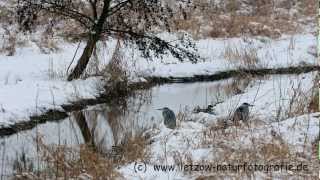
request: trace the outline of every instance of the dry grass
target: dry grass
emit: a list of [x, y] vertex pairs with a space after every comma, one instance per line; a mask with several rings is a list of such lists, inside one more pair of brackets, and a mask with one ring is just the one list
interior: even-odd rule
[[0, 34], [2, 39], [2, 41], [0, 44], [0, 53], [4, 53], [8, 56], [14, 56], [17, 48], [25, 47], [30, 44], [33, 43], [37, 45], [41, 52], [41, 53], [48, 54], [52, 52], [57, 52], [59, 49], [58, 44], [56, 40], [57, 39], [53, 37], [53, 32], [45, 31], [41, 33], [41, 35], [34, 37], [30, 36], [30, 33], [24, 32], [19, 31], [16, 26], [12, 25], [2, 25], [1, 28], [4, 30], [4, 34]]
[[246, 35], [253, 36], [265, 36], [273, 38], [277, 38], [281, 36], [282, 33], [291, 34], [302, 31], [300, 25], [314, 24], [317, 22], [308, 19], [315, 19], [317, 10], [317, 1], [313, 0], [303, 1], [299, 1], [283, 0], [279, 1], [269, 0], [251, 0], [247, 1], [235, 0], [229, 0], [218, 3], [203, 1], [195, 1], [198, 7], [184, 12], [185, 16], [179, 15], [173, 18], [173, 25], [174, 29], [181, 30], [185, 30], [191, 33], [196, 38], [202, 38], [211, 37], [215, 38], [222, 37], [234, 37]]
[[[235, 165], [247, 163], [248, 164], [274, 165], [284, 163], [296, 166], [301, 163], [308, 166], [308, 171], [296, 171], [290, 172], [282, 171], [281, 174], [271, 171], [264, 173], [263, 177], [267, 178], [278, 176], [282, 178], [287, 178], [293, 176], [303, 178], [311, 178], [317, 177], [316, 170], [319, 165], [316, 158], [316, 153], [313, 153], [312, 156], [306, 154], [294, 152], [283, 138], [278, 134], [274, 132], [269, 135], [265, 135], [258, 137], [249, 133], [254, 129], [268, 128], [266, 124], [261, 124], [257, 125], [251, 124], [249, 129], [245, 126], [228, 127], [228, 129], [224, 130], [216, 124], [214, 124], [203, 131], [201, 143], [202, 147], [214, 147], [213, 155], [214, 159], [206, 159], [201, 163], [206, 164], [214, 162], [214, 164], [231, 164]], [[228, 171], [222, 172], [224, 171], [217, 172], [212, 175], [208, 174], [208, 175], [201, 176], [197, 179], [214, 179], [220, 177], [226, 178], [227, 177], [231, 177], [235, 179], [250, 179], [256, 177], [256, 172], [252, 171], [244, 171], [243, 169], [239, 172]], [[240, 145], [235, 145], [243, 141], [243, 137], [246, 137], [249, 136], [250, 143], [246, 146]], [[271, 140], [268, 140], [267, 136], [271, 136]]]
[[221, 37], [236, 37], [245, 35], [248, 36], [265, 36], [273, 38], [277, 38], [280, 37], [282, 32], [295, 32], [298, 28], [284, 20], [272, 20], [268, 19], [264, 16], [265, 17], [253, 16], [246, 16], [242, 15], [232, 16], [218, 15], [211, 18], [213, 19], [209, 21], [211, 25], [211, 29], [206, 36], [214, 38]]
[[[272, 0], [229, 0], [217, 2], [213, 1], [209, 1], [195, 0], [196, 8], [192, 7], [183, 12], [178, 12], [172, 19], [171, 24], [173, 31], [185, 30], [191, 33], [194, 38], [202, 38], [213, 37], [211, 38], [224, 37], [255, 36], [267, 36], [273, 38], [279, 38], [283, 33], [292, 34], [302, 30], [301, 25], [305, 25], [316, 24], [315, 19], [317, 12], [317, 0], [282, 0], [278, 1]], [[58, 50], [58, 46], [53, 37], [61, 37], [68, 41], [74, 42], [86, 39], [83, 27], [77, 25], [74, 21], [65, 19], [58, 22], [52, 21], [52, 16], [40, 14], [36, 22], [37, 27], [31, 31], [36, 32], [42, 29], [48, 29], [51, 31], [47, 37], [47, 30], [36, 42], [40, 49], [44, 53], [50, 53]], [[4, 7], [0, 7], [0, 23], [13, 24], [15, 21], [14, 16], [15, 12]], [[9, 55], [15, 54], [13, 50], [17, 47], [17, 41], [15, 44], [14, 35], [12, 35], [12, 39], [8, 40], [7, 47], [1, 49]]]
[[180, 127], [182, 122], [190, 121], [191, 120], [190, 118], [192, 114], [192, 110], [187, 106], [184, 107], [179, 109], [179, 113], [178, 111], [176, 118], [177, 123], [177, 127]]
[[18, 42], [17, 41], [17, 33], [16, 31], [12, 31], [7, 28], [8, 27], [3, 27], [3, 28], [5, 31], [5, 33], [2, 38], [3, 38], [2, 47], [0, 47], [0, 53], [6, 53], [7, 56], [12, 56], [14, 55], [16, 51], [16, 47]]
[[55, 64], [52, 58], [49, 58], [48, 66], [48, 70], [46, 71], [46, 75], [50, 81], [51, 80], [64, 79], [67, 77], [67, 72], [65, 72], [66, 67], [57, 65], [55, 67]]
[[319, 91], [316, 91], [316, 93], [314, 93], [314, 95], [311, 102], [310, 101], [309, 108], [310, 112], [319, 112]]
[[[249, 0], [249, 4], [252, 8], [252, 15], [264, 16], [271, 15], [269, 14], [274, 13], [275, 7], [276, 5], [274, 0]], [[283, 5], [287, 5], [291, 3], [289, 2], [290, 3], [286, 3]], [[290, 6], [289, 8], [291, 8]]]
[[114, 166], [113, 162], [109, 159], [102, 156], [93, 149], [88, 146], [84, 145], [80, 146], [80, 150], [78, 151], [73, 150], [73, 149], [62, 146], [48, 148], [48, 146], [42, 145], [42, 153], [43, 153], [42, 157], [44, 161], [48, 163], [46, 168], [40, 172], [40, 177], [51, 178], [55, 177], [76, 178], [85, 173], [93, 177], [93, 179], [99, 179], [102, 177], [110, 178], [111, 179], [119, 176], [117, 172], [114, 171]]
[[104, 72], [106, 77], [110, 79], [110, 81], [124, 81], [127, 79], [128, 75], [126, 69], [127, 67], [124, 61], [123, 62], [123, 58], [121, 50], [121, 43], [119, 39], [118, 41], [114, 51], [110, 61], [108, 65], [106, 66]]
[[250, 82], [254, 80], [254, 78], [249, 74], [245, 74], [244, 76], [240, 76], [233, 79], [231, 84], [229, 84], [222, 89], [227, 93], [225, 94], [235, 95], [243, 93], [245, 90], [250, 84]]
[[[300, 25], [305, 25], [316, 24], [315, 19], [317, 12], [317, 0], [282, 0], [278, 1], [272, 0], [229, 0], [217, 2], [213, 1], [209, 1], [195, 0], [196, 8], [192, 7], [183, 12], [178, 12], [172, 19], [171, 24], [173, 31], [185, 30], [191, 33], [195, 38], [218, 37], [234, 37], [246, 35], [253, 36], [267, 36], [273, 38], [278, 38], [282, 33], [290, 34], [301, 31]], [[38, 32], [42, 29], [46, 29], [45, 33], [35, 41], [43, 53], [50, 53], [58, 50], [58, 46], [53, 37], [61, 37], [66, 40], [73, 42], [86, 39], [85, 30], [73, 21], [66, 19], [59, 21], [52, 20], [52, 15], [40, 14], [35, 23], [38, 27], [34, 27], [33, 32]], [[10, 9], [0, 5], [0, 22], [4, 24], [15, 24], [15, 9]], [[6, 46], [2, 48], [2, 52], [12, 55], [14, 54], [14, 49], [19, 46], [18, 37], [11, 35]], [[47, 30], [49, 30], [49, 36]]]
[[285, 119], [298, 116], [307, 113], [307, 108], [309, 100], [309, 98], [299, 87], [297, 88], [293, 88], [293, 94], [290, 99], [289, 102], [289, 106], [287, 110], [286, 111], [286, 117], [284, 117]]
[[[308, 151], [299, 152], [295, 146], [300, 146], [287, 142], [286, 139], [277, 130], [267, 131], [270, 127], [269, 125], [256, 117], [252, 116], [249, 121], [250, 122], [249, 126], [244, 125], [234, 126], [236, 125], [231, 125], [224, 129], [223, 122], [229, 117], [222, 117], [208, 127], [200, 131], [198, 135], [192, 135], [196, 140], [185, 137], [183, 143], [187, 144], [193, 148], [210, 149], [211, 154], [200, 159], [198, 157], [195, 159], [189, 151], [177, 150], [179, 151], [171, 151], [170, 154], [174, 160], [174, 164], [201, 164], [205, 165], [209, 164], [222, 165], [240, 165], [245, 163], [249, 164], [268, 165], [282, 165], [280, 164], [292, 165], [296, 167], [300, 164], [307, 165], [309, 171], [284, 171], [278, 172], [275, 170], [263, 171], [245, 171], [242, 169], [238, 172], [230, 170], [211, 172], [184, 172], [186, 176], [196, 177], [200, 180], [208, 179], [225, 179], [229, 178], [234, 179], [256, 179], [257, 177], [269, 179], [275, 178], [286, 179], [293, 176], [303, 179], [312, 179], [318, 176], [317, 171], [319, 164], [317, 160], [316, 153], [311, 153]], [[188, 113], [189, 112], [181, 111], [181, 117], [185, 120]], [[304, 147], [310, 147], [312, 144], [305, 144]], [[257, 134], [257, 130], [262, 133]], [[296, 127], [289, 127], [292, 128], [300, 129]], [[199, 120], [193, 119], [195, 121]]]
[[228, 44], [225, 48], [224, 54], [223, 55], [226, 60], [231, 64], [236, 67], [242, 69], [242, 68], [247, 69], [254, 69], [263, 68], [264, 65], [262, 64], [258, 56], [258, 49], [255, 47], [250, 46], [244, 47], [238, 47]]
[[290, 91], [292, 91], [292, 94], [288, 100], [288, 107], [285, 109], [282, 107], [280, 105], [277, 111], [277, 120], [282, 120], [299, 116], [305, 114], [312, 112], [310, 111], [310, 105], [316, 102], [314, 102], [314, 98], [309, 97], [313, 94], [317, 95], [315, 93], [311, 93], [315, 90], [313, 88], [306, 92], [301, 86], [301, 82], [299, 82], [296, 87], [292, 86]]
[[88, 177], [88, 179], [121, 179], [121, 175], [116, 170], [120, 165], [124, 165], [140, 160], [147, 161], [150, 156], [149, 150], [147, 147], [147, 139], [141, 134], [129, 137], [120, 145], [116, 147], [120, 149], [119, 154], [113, 155], [112, 152], [105, 154], [100, 153], [95, 147], [89, 144], [83, 144], [78, 147], [69, 147], [65, 145], [48, 145], [43, 142], [41, 136], [38, 136], [36, 141], [39, 149], [38, 155], [40, 158], [40, 164], [41, 168], [35, 168], [35, 162], [31, 162], [25, 155], [18, 156], [15, 165], [15, 171], [14, 178], [19, 179], [81, 179], [81, 177]]
[[60, 49], [59, 48], [57, 44], [57, 42], [55, 42], [53, 38], [47, 35], [42, 35], [39, 41], [36, 41], [36, 45], [37, 45], [41, 52], [41, 53], [46, 54], [50, 54], [52, 52], [56, 52]]
[[12, 21], [12, 18], [14, 15], [15, 14], [6, 7], [2, 5], [0, 5], [0, 23], [8, 23], [9, 20], [9, 22]]
[[147, 138], [140, 134], [140, 135], [127, 138], [126, 142], [121, 145], [120, 146], [121, 149], [123, 149], [123, 156], [119, 163], [123, 165], [131, 162], [135, 162], [137, 160], [148, 161], [151, 155], [149, 149], [148, 145], [147, 141], [148, 142]]
[[23, 174], [25, 172], [32, 172], [36, 169], [34, 169], [34, 164], [31, 160], [31, 159], [28, 158], [24, 150], [20, 153], [22, 154], [16, 154], [16, 158], [13, 163], [13, 168], [17, 175], [18, 174]]
[[115, 50], [112, 56], [110, 61], [102, 71], [102, 73], [106, 81], [106, 86], [107, 91], [111, 94], [108, 95], [115, 97], [124, 96], [128, 94], [129, 92], [129, 88], [128, 90], [129, 84], [129, 79], [128, 66], [123, 59], [122, 53], [121, 50], [121, 43], [119, 39], [118, 41]]
[[310, 103], [309, 104], [308, 108], [309, 112], [318, 112], [320, 111], [319, 96], [319, 90], [318, 86], [315, 86], [312, 90], [312, 98]]
[[304, 16], [315, 17], [316, 17], [316, 16], [318, 12], [318, 1], [314, 0], [299, 0], [300, 6], [299, 11], [300, 9], [300, 11]]

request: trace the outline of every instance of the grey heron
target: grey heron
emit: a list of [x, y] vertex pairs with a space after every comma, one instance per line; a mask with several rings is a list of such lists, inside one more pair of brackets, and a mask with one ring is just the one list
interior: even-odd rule
[[240, 121], [242, 121], [246, 123], [247, 123], [247, 122], [249, 118], [249, 107], [254, 105], [252, 105], [248, 103], [244, 103], [238, 107], [235, 111], [233, 115], [232, 120], [235, 124], [236, 123]]
[[176, 126], [176, 117], [173, 111], [168, 108], [169, 107], [165, 107], [163, 108], [158, 109], [156, 110], [160, 110], [162, 111], [162, 115], [164, 119], [164, 124], [167, 128], [174, 129]]

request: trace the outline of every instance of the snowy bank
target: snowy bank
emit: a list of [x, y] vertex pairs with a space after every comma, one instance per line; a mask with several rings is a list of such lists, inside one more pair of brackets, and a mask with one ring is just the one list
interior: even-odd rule
[[[18, 49], [14, 56], [10, 56], [0, 55], [0, 126], [7, 126], [18, 122], [28, 120], [30, 116], [40, 114], [49, 109], [61, 109], [60, 105], [83, 99], [90, 98], [94, 98], [101, 93], [101, 79], [97, 77], [88, 78], [84, 80], [78, 80], [71, 82], [66, 82], [66, 70], [73, 57], [74, 53], [77, 48], [77, 44], [68, 44], [62, 41], [59, 46], [61, 50], [48, 54], [43, 54], [38, 47], [30, 42], [27, 48]], [[196, 43], [200, 55], [204, 58], [204, 62], [198, 62], [196, 65], [189, 62], [179, 62], [170, 55], [166, 56], [162, 59], [155, 59], [151, 62], [140, 57], [138, 50], [123, 48], [124, 59], [132, 82], [142, 81], [146, 78], [151, 77], [192, 77], [195, 75], [208, 75], [230, 70], [235, 70], [239, 68], [244, 68], [243, 62], [237, 59], [237, 51], [238, 53], [238, 58], [243, 58], [243, 51], [250, 49], [256, 58], [253, 67], [258, 68], [267, 68], [294, 67], [306, 65], [317, 65], [315, 56], [313, 54], [313, 48], [316, 44], [316, 37], [311, 34], [300, 34], [292, 36], [284, 36], [280, 39], [274, 40], [266, 38], [247, 38], [213, 39], [199, 40]], [[101, 71], [109, 61], [115, 47], [116, 40], [110, 39], [101, 49], [98, 55], [99, 59], [98, 67]], [[82, 43], [75, 59], [79, 58], [81, 51], [84, 47], [84, 43]], [[162, 34], [165, 39], [175, 38], [175, 36]], [[89, 68], [93, 66], [92, 63]]]

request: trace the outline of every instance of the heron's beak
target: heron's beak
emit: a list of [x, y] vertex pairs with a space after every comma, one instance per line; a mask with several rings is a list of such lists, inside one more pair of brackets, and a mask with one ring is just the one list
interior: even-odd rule
[[155, 109], [158, 110], [163, 110], [163, 108], [159, 108], [161, 109]]

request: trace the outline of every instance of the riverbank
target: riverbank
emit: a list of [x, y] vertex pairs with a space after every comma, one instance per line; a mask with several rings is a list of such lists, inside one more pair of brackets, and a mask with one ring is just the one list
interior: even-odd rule
[[[124, 46], [122, 50], [123, 56], [123, 63], [129, 76], [129, 83], [143, 83], [147, 84], [152, 83], [189, 82], [218, 80], [247, 73], [256, 75], [263, 74], [306, 72], [319, 69], [315, 54], [316, 38], [312, 33], [304, 33], [306, 34], [289, 35], [284, 35], [280, 38], [276, 39], [257, 37], [248, 38], [206, 39], [196, 41], [196, 46], [203, 61], [193, 64], [189, 62], [179, 62], [169, 55], [162, 58], [156, 58], [152, 61], [148, 61], [140, 57], [137, 50], [129, 49]], [[17, 123], [29, 121], [31, 117], [40, 117], [47, 112], [54, 110], [65, 112], [63, 106], [70, 108], [69, 105], [87, 98], [90, 102], [94, 99], [99, 99], [99, 96], [104, 93], [104, 83], [102, 78], [94, 75], [98, 74], [94, 69], [101, 73], [109, 61], [117, 41], [115, 39], [111, 39], [107, 42], [108, 46], [100, 49], [98, 64], [90, 64], [87, 73], [88, 78], [67, 82], [66, 79], [67, 68], [77, 48], [77, 44], [72, 44], [64, 42], [60, 42], [61, 50], [47, 54], [42, 53], [32, 42], [28, 47], [17, 49], [15, 56], [0, 55], [0, 125], [2, 128], [9, 127]], [[168, 40], [174, 39], [176, 35], [162, 34], [162, 36]], [[247, 58], [251, 59], [250, 64], [246, 64]], [[80, 55], [79, 53], [75, 56], [76, 60]], [[84, 46], [80, 45], [79, 52]]]
[[[230, 71], [226, 72], [221, 72], [216, 74], [210, 75], [196, 75], [192, 77], [170, 77], [166, 78], [162, 77], [154, 77], [146, 78], [146, 82], [139, 82], [131, 83], [128, 88], [130, 90], [127, 92], [133, 92], [137, 90], [146, 89], [159, 85], [167, 83], [189, 83], [194, 82], [215, 81], [234, 77], [249, 76], [253, 77], [258, 76], [263, 76], [277, 74], [297, 74], [306, 73], [314, 71], [320, 71], [320, 66], [304, 66], [302, 67], [293, 67], [274, 69], [263, 69]], [[32, 116], [25, 120], [18, 120], [17, 122], [0, 128], [0, 137], [14, 134], [18, 132], [26, 130], [31, 129], [39, 124], [45, 123], [49, 121], [57, 121], [68, 117], [68, 113], [74, 111], [78, 111], [84, 109], [89, 106], [105, 103], [107, 103], [114, 98], [122, 98], [109, 96], [114, 92], [108, 92], [107, 86], [105, 91], [94, 98], [86, 99], [78, 99], [77, 101], [71, 102], [67, 104], [57, 105], [55, 109], [50, 109], [38, 115]], [[131, 96], [128, 93], [127, 96]]]
[[[285, 179], [289, 178], [313, 179], [318, 176], [317, 171], [319, 164], [317, 158], [317, 149], [319, 137], [319, 117], [318, 108], [313, 110], [310, 106], [313, 99], [317, 97], [313, 94], [318, 91], [315, 80], [317, 72], [298, 75], [276, 75], [254, 78], [243, 84], [237, 78], [231, 86], [222, 86], [220, 91], [237, 92], [226, 98], [213, 88], [200, 88], [204, 94], [208, 93], [208, 99], [218, 100], [219, 104], [214, 104], [214, 113], [192, 113], [192, 104], [184, 104], [187, 108], [181, 105], [180, 111], [175, 110], [177, 117], [177, 127], [173, 130], [166, 128], [162, 123], [146, 132], [150, 137], [151, 144], [146, 147], [153, 156], [141, 158], [122, 167], [118, 170], [125, 179], [155, 179], [159, 180], [176, 178], [183, 179], [206, 180], [217, 178], [223, 179], [228, 178], [234, 179], [238, 178], [245, 179]], [[225, 168], [218, 170], [213, 167], [228, 165], [236, 166], [246, 164], [265, 165], [278, 165], [282, 164], [295, 166], [302, 164], [307, 167], [307, 170], [254, 170]], [[234, 112], [244, 101], [255, 106], [250, 107], [248, 124], [241, 122], [237, 125], [231, 121]], [[181, 167], [180, 164], [185, 165], [213, 166], [208, 170], [195, 170], [187, 169], [172, 171], [163, 168], [170, 167]], [[136, 163], [143, 167], [143, 171], [136, 171]]]
[[[33, 129], [2, 138], [1, 150], [10, 149], [5, 155], [4, 163], [8, 174], [12, 173], [12, 162], [24, 154], [32, 162], [43, 159], [42, 153], [50, 155], [50, 159], [57, 163], [61, 162], [60, 155], [55, 156], [57, 152], [66, 155], [82, 153], [73, 158], [61, 160], [66, 165], [53, 172], [75, 172], [67, 177], [76, 177], [84, 171], [78, 171], [76, 162], [82, 162], [86, 157], [84, 152], [89, 151], [89, 157], [98, 157], [99, 161], [92, 163], [114, 168], [110, 171], [114, 172], [124, 179], [158, 179], [178, 177], [182, 179], [196, 179], [202, 176], [198, 173], [162, 172], [153, 170], [153, 166], [158, 164], [169, 165], [182, 163], [203, 164], [214, 163], [221, 164], [226, 163], [235, 164], [243, 162], [254, 162], [266, 164], [277, 164], [279, 160], [284, 160], [287, 164], [302, 163], [308, 166], [309, 172], [281, 172], [271, 171], [266, 174], [262, 172], [240, 172], [248, 175], [265, 177], [276, 176], [282, 179], [289, 175], [301, 176], [306, 178], [315, 176], [314, 169], [318, 168], [313, 146], [316, 141], [319, 130], [319, 113], [315, 113], [318, 109], [312, 109], [310, 105], [312, 100], [317, 99], [313, 94], [315, 89], [314, 85], [317, 75], [317, 71], [308, 73], [285, 75], [269, 75], [252, 77], [248, 75], [219, 81], [196, 83], [180, 83], [164, 84], [140, 91], [136, 96], [126, 98], [126, 106], [108, 102], [104, 104], [89, 107], [80, 112], [72, 112], [69, 117], [59, 121], [42, 124]], [[250, 122], [249, 127], [242, 123], [238, 126], [229, 122], [226, 129], [222, 128], [220, 122], [224, 120], [228, 120], [236, 108], [244, 102], [248, 102], [254, 106], [250, 108]], [[166, 106], [173, 110], [177, 118], [177, 127], [173, 130], [166, 128], [163, 124], [163, 118], [157, 108]], [[114, 150], [112, 146], [124, 148], [123, 163], [111, 162], [107, 152]], [[85, 169], [85, 173], [94, 177], [99, 173], [106, 172], [95, 169], [91, 169], [92, 165], [91, 161], [84, 161], [89, 163], [81, 164], [81, 170]], [[194, 113], [193, 109], [198, 106], [205, 107], [209, 104], [214, 104], [213, 114], [203, 113]], [[146, 173], [138, 173], [134, 171], [135, 163], [146, 162]], [[44, 160], [42, 175], [47, 175], [46, 169], [55, 170], [55, 163], [51, 164]], [[139, 148], [139, 152], [146, 152], [146, 155], [132, 156], [131, 148]], [[38, 141], [34, 141], [39, 137], [44, 144], [39, 145], [45, 149], [37, 151]], [[214, 173], [206, 172], [202, 177], [218, 176]], [[29, 171], [22, 171], [35, 175], [37, 168]], [[239, 174], [226, 173], [236, 177], [240, 175]]]

